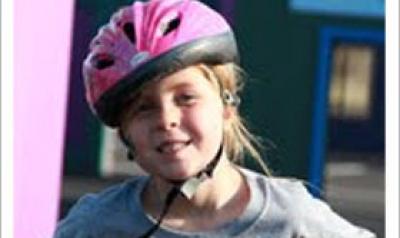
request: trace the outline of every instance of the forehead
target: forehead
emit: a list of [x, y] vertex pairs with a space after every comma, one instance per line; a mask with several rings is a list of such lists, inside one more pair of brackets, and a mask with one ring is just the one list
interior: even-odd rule
[[159, 79], [153, 80], [146, 84], [145, 84], [143, 88], [139, 90], [137, 96], [148, 95], [156, 95], [164, 92], [168, 92], [175, 89], [184, 88], [192, 88], [200, 90], [210, 90], [215, 91], [217, 86], [215, 82], [212, 81], [205, 71], [205, 70], [200, 67], [196, 66], [191, 66]]

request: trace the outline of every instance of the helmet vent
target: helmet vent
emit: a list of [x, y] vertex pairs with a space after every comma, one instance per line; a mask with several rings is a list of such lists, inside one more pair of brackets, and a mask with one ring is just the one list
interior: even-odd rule
[[179, 17], [172, 20], [168, 23], [168, 25], [164, 31], [163, 35], [165, 36], [166, 35], [172, 31], [176, 29], [177, 29], [180, 24], [180, 18]]
[[111, 56], [103, 54], [99, 54], [99, 55], [94, 56], [92, 60], [94, 66], [98, 69], [104, 69], [113, 65], [114, 63], [114, 59], [111, 58]]
[[123, 30], [126, 36], [128, 37], [132, 44], [135, 44], [136, 42], [135, 31], [133, 23], [129, 22], [127, 23], [125, 23], [123, 27]]

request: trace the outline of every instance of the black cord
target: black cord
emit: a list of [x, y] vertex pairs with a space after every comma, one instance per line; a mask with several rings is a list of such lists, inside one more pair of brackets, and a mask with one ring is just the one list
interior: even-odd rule
[[[152, 226], [149, 230], [140, 236], [138, 237], [141, 238], [148, 238], [158, 230], [164, 218], [168, 212], [172, 204], [175, 199], [181, 192], [181, 186], [184, 185], [184, 181], [169, 181], [174, 185], [167, 195], [162, 211], [159, 218], [158, 217], [157, 223]], [[196, 177], [201, 177], [205, 173], [208, 177], [212, 177], [212, 174], [215, 168], [219, 161], [223, 151], [223, 144], [222, 142], [213, 160], [208, 164], [204, 170], [199, 173]]]
[[140, 238], [147, 238], [151, 236], [154, 232], [158, 230], [165, 216], [168, 212], [173, 202], [177, 196], [180, 192], [179, 189], [174, 186], [167, 195], [166, 199], [165, 200], [164, 206], [159, 218], [158, 219], [156, 224], [152, 226], [149, 230], [139, 237]]

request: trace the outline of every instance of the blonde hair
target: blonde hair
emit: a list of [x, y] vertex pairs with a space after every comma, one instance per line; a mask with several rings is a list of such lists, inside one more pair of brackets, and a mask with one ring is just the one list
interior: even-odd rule
[[[250, 155], [260, 166], [266, 175], [270, 175], [270, 171], [263, 160], [259, 151], [262, 147], [261, 140], [251, 133], [246, 126], [244, 120], [240, 115], [236, 106], [237, 105], [225, 105], [234, 107], [232, 111], [230, 122], [225, 125], [224, 132], [224, 145], [228, 158], [235, 162], [239, 162], [243, 160], [246, 154]], [[199, 66], [207, 78], [215, 84], [219, 89], [223, 101], [223, 93], [227, 91], [234, 96], [233, 97], [238, 99], [238, 94], [243, 88], [244, 72], [240, 67], [233, 63], [222, 64], [213, 66], [201, 64]]]

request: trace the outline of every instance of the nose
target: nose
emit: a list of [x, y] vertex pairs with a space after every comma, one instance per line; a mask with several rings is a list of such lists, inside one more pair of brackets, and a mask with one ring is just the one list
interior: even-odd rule
[[157, 120], [157, 129], [160, 130], [170, 130], [179, 126], [180, 120], [180, 111], [178, 107], [174, 105], [169, 104], [165, 104], [160, 107], [160, 109]]

